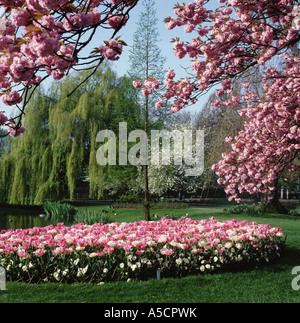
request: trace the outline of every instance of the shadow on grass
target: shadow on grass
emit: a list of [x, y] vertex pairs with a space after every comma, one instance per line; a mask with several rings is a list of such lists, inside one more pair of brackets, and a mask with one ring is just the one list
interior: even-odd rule
[[271, 213], [253, 214], [241, 213], [243, 214], [232, 214], [228, 212], [225, 212], [223, 208], [224, 215], [225, 214], [230, 217], [234, 218], [235, 217], [241, 217], [243, 216], [247, 218], [248, 219], [252, 218], [255, 222], [255, 219], [259, 219], [264, 218], [268, 219], [281, 220], [292, 220], [296, 221], [300, 220], [300, 216], [296, 216], [287, 214]]
[[244, 268], [237, 266], [235, 266], [237, 267], [227, 271], [228, 272], [246, 272], [255, 270], [259, 272], [270, 273], [279, 273], [288, 272], [292, 270], [292, 268], [293, 268], [300, 265], [300, 249], [295, 248], [291, 247], [286, 247], [280, 258], [270, 262], [267, 262], [261, 263], [255, 266], [249, 266]]

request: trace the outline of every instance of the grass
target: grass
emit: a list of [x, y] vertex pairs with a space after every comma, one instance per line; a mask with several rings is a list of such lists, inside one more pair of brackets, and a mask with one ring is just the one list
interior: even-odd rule
[[[291, 285], [293, 279], [292, 270], [294, 266], [300, 266], [300, 217], [294, 217], [275, 214], [265, 214], [259, 217], [240, 215], [232, 216], [224, 213], [222, 209], [195, 209], [184, 210], [154, 210], [160, 217], [166, 213], [179, 217], [183, 215], [188, 211], [191, 218], [198, 219], [208, 218], [214, 216], [221, 221], [235, 217], [238, 220], [255, 221], [281, 227], [287, 236], [287, 247], [286, 254], [277, 262], [238, 272], [225, 272], [216, 274], [192, 276], [179, 279], [163, 279], [159, 280], [153, 279], [143, 282], [139, 281], [107, 283], [103, 285], [79, 284], [70, 285], [50, 283], [42, 285], [30, 285], [13, 282], [7, 282], [7, 291], [0, 291], [0, 303], [138, 303], [300, 303], [300, 291], [294, 291]], [[143, 217], [142, 210], [115, 210], [116, 216], [108, 207], [98, 206], [82, 207], [90, 210], [99, 211], [105, 209], [112, 214], [113, 221], [140, 221]]]
[[[79, 207], [79, 210], [85, 210], [85, 209], [93, 211], [100, 213], [104, 210], [107, 211], [111, 218], [115, 222], [132, 222], [139, 221], [143, 219], [143, 208], [127, 209], [111, 209], [106, 206], [92, 206], [88, 207], [84, 206], [85, 207]], [[210, 209], [210, 208], [201, 209], [200, 213], [198, 208], [190, 208], [188, 209], [157, 209], [151, 211], [151, 220], [155, 220], [152, 214], [157, 214], [160, 218], [167, 214], [170, 216], [174, 215], [178, 219], [183, 216], [188, 212], [190, 217], [194, 219], [201, 219], [213, 216], [220, 214], [224, 214], [223, 210], [215, 208]]]

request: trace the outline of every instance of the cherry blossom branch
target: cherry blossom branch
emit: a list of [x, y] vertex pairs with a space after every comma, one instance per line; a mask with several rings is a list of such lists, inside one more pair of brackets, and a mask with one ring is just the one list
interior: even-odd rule
[[[112, 40], [128, 20], [130, 11], [137, 5], [138, 0], [94, 0], [66, 1], [62, 0], [45, 2], [22, 0], [12, 4], [5, 0], [0, 0], [0, 5], [4, 6], [4, 12], [1, 17], [0, 27], [0, 84], [2, 101], [9, 106], [15, 105], [21, 113], [10, 121], [3, 113], [0, 113], [0, 126], [6, 125], [10, 135], [14, 136], [23, 132], [22, 123], [26, 108], [36, 88], [50, 75], [57, 80], [68, 74], [70, 70], [79, 65], [81, 69], [92, 70], [91, 74], [85, 81], [93, 75], [105, 59], [118, 60], [125, 44], [121, 39]], [[113, 29], [112, 36], [107, 45], [98, 47], [94, 55], [79, 57], [79, 53], [92, 41], [99, 27]], [[89, 32], [88, 40], [82, 38]], [[46, 77], [41, 77], [40, 73], [47, 73]], [[19, 90], [12, 90], [16, 84]], [[96, 64], [92, 69], [89, 64]], [[72, 93], [83, 83], [81, 82]], [[22, 102], [22, 107], [18, 106]]]

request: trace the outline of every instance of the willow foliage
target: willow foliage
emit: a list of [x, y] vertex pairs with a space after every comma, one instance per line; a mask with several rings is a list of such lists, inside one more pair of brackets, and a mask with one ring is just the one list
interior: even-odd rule
[[[84, 184], [89, 186], [89, 197], [94, 198], [100, 198], [103, 193], [103, 181], [105, 170], [97, 164], [96, 153], [100, 145], [96, 140], [97, 133], [104, 129], [110, 129], [117, 132], [117, 121], [127, 121], [135, 127], [139, 117], [135, 112], [140, 110], [135, 100], [136, 94], [135, 89], [128, 88], [130, 83], [126, 78], [118, 79], [116, 75], [109, 67], [97, 72], [86, 84], [82, 86], [70, 96], [67, 95], [86, 77], [85, 73], [68, 76], [63, 82], [54, 83], [50, 90], [46, 91], [41, 88], [34, 95], [30, 105], [27, 110], [24, 124], [26, 131], [22, 137], [17, 138], [14, 142], [10, 153], [4, 154], [0, 159], [0, 202], [15, 204], [42, 204], [47, 200], [59, 200], [65, 198], [74, 199], [76, 187]], [[119, 120], [124, 111], [131, 119]]]

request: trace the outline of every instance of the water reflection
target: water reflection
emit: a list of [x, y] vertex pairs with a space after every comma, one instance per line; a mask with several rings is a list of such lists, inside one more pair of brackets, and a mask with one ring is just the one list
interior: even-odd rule
[[9, 210], [11, 209], [3, 210], [4, 209], [0, 210], [0, 231], [2, 230], [13, 229], [23, 229], [43, 226], [43, 220], [39, 217], [39, 213], [34, 211], [22, 210], [23, 209], [17, 210]]

